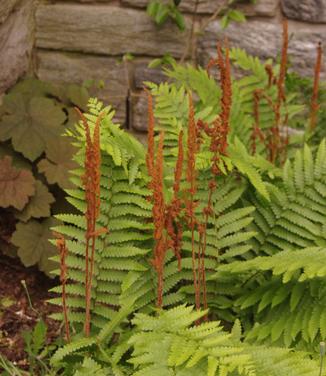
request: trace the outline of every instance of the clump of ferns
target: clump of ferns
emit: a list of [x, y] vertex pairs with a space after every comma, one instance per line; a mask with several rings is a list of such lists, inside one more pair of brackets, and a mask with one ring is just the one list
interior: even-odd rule
[[[257, 146], [257, 141], [264, 145], [266, 152], [266, 156], [269, 161], [274, 164], [283, 165], [287, 158], [289, 139], [288, 117], [286, 101], [285, 81], [287, 72], [289, 39], [288, 32], [288, 25], [287, 20], [283, 20], [283, 39], [280, 64], [278, 76], [275, 76], [271, 65], [267, 64], [265, 68], [268, 78], [267, 88], [263, 89], [256, 89], [253, 93], [253, 115], [254, 119], [251, 137], [251, 152], [253, 156], [256, 152]], [[318, 100], [318, 94], [320, 75], [322, 60], [322, 47], [320, 42], [317, 47], [317, 55], [314, 73], [314, 83], [310, 109], [309, 124], [309, 131], [313, 132], [316, 126], [319, 107]], [[274, 113], [274, 120], [272, 126], [266, 130], [260, 129], [259, 110], [259, 104], [264, 100]], [[275, 100], [267, 93], [272, 87], [276, 87], [276, 98]]]
[[[164, 195], [163, 168], [163, 154], [164, 132], [160, 133], [157, 149], [155, 156], [154, 129], [154, 120], [152, 98], [149, 94], [149, 107], [148, 148], [146, 162], [149, 175], [151, 179], [149, 187], [152, 192], [154, 235], [155, 244], [154, 249], [154, 256], [152, 262], [158, 278], [157, 287], [157, 306], [162, 308], [164, 269], [165, 256], [169, 248], [173, 250], [178, 261], [179, 271], [181, 267], [181, 257], [182, 235], [184, 231], [189, 231], [191, 235], [191, 254], [193, 281], [195, 297], [195, 306], [198, 311], [202, 306], [207, 309], [206, 271], [205, 266], [207, 229], [209, 217], [213, 214], [212, 203], [213, 193], [217, 187], [216, 180], [221, 173], [220, 166], [224, 163], [222, 158], [227, 156], [228, 138], [232, 100], [231, 79], [231, 73], [228, 44], [226, 44], [224, 57], [221, 46], [218, 46], [218, 58], [211, 63], [217, 65], [220, 72], [220, 78], [222, 90], [221, 105], [221, 112], [211, 125], [206, 124], [200, 120], [196, 121], [192, 96], [189, 92], [189, 103], [188, 126], [186, 146], [186, 164], [185, 183], [180, 191], [180, 184], [182, 176], [184, 156], [183, 145], [183, 131], [180, 132], [178, 142], [178, 154], [174, 174], [173, 194], [170, 203], [166, 202]], [[196, 158], [201, 149], [204, 137], [208, 138], [211, 157], [210, 178], [208, 186], [208, 193], [207, 202], [199, 217], [197, 209], [198, 201], [197, 195], [198, 189], [198, 172], [196, 168]]]
[[[99, 236], [108, 230], [104, 228], [97, 228], [97, 220], [99, 216], [101, 203], [100, 192], [101, 162], [100, 139], [100, 125], [103, 115], [102, 113], [97, 117], [92, 136], [90, 127], [86, 118], [80, 110], [76, 109], [84, 126], [86, 142], [84, 161], [84, 174], [82, 177], [82, 183], [84, 188], [86, 207], [85, 216], [86, 220], [85, 243], [85, 310], [84, 333], [87, 338], [90, 334], [91, 326], [91, 304], [92, 284], [94, 269], [95, 258], [96, 240]], [[66, 299], [66, 284], [68, 276], [66, 261], [68, 251], [64, 237], [60, 236], [57, 240], [56, 243], [60, 253], [60, 280], [62, 287], [62, 305], [66, 336], [67, 340], [70, 341], [70, 336], [67, 304]]]
[[[287, 20], [283, 20], [283, 39], [279, 72], [278, 77], [274, 76], [273, 68], [268, 64], [264, 67], [268, 76], [268, 83], [266, 89], [256, 89], [253, 93], [253, 110], [254, 120], [251, 137], [251, 147], [250, 147], [252, 155], [256, 154], [257, 143], [258, 141], [264, 145], [266, 152], [266, 156], [269, 161], [274, 164], [282, 164], [285, 162], [287, 155], [287, 149], [289, 141], [289, 136], [287, 124], [288, 122], [288, 116], [286, 110], [286, 104], [285, 81], [287, 69], [288, 53], [288, 45], [289, 41], [288, 34], [288, 25]], [[264, 100], [274, 113], [274, 120], [271, 126], [265, 132], [260, 129], [259, 115], [259, 103]], [[268, 94], [268, 90], [275, 85], [277, 94], [275, 100]], [[285, 109], [285, 113], [282, 117], [283, 107]]]
[[178, 268], [181, 269], [181, 262], [182, 226], [180, 221], [181, 209], [181, 201], [179, 197], [180, 188], [180, 184], [182, 176], [183, 160], [183, 132], [181, 131], [179, 135], [178, 150], [178, 156], [175, 168], [173, 190], [173, 196], [170, 203], [167, 203], [164, 194], [163, 157], [164, 135], [161, 131], [156, 153], [155, 154], [154, 131], [154, 121], [152, 97], [148, 95], [148, 112], [149, 116], [148, 137], [148, 148], [146, 158], [146, 162], [148, 173], [150, 180], [149, 187], [152, 192], [152, 210], [154, 226], [154, 253], [151, 262], [157, 274], [157, 307], [161, 308], [163, 304], [164, 263], [168, 249], [172, 249], [178, 261]]

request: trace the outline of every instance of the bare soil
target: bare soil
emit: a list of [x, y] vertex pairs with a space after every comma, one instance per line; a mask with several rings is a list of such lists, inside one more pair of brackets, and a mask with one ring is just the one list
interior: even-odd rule
[[[60, 332], [60, 324], [49, 317], [50, 314], [58, 311], [58, 308], [46, 302], [52, 295], [47, 291], [52, 287], [58, 284], [58, 280], [49, 278], [35, 267], [25, 268], [18, 259], [13, 258], [3, 255], [0, 251], [0, 353], [19, 367], [26, 368], [28, 365], [27, 355], [24, 350], [24, 341], [22, 336], [22, 332], [32, 330], [38, 321], [42, 318], [47, 325], [47, 342], [49, 343], [59, 336]], [[33, 309], [30, 307], [26, 292], [21, 282], [24, 279], [32, 302]]]

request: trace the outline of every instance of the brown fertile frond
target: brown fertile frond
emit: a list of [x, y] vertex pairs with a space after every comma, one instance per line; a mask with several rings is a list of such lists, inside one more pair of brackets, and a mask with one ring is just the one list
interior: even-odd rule
[[229, 131], [230, 117], [232, 102], [232, 90], [231, 71], [231, 67], [229, 53], [229, 48], [227, 40], [225, 43], [225, 58], [224, 58], [221, 46], [219, 43], [217, 48], [218, 56], [218, 66], [220, 73], [220, 80], [222, 92], [221, 103], [221, 111], [220, 115], [221, 125], [221, 139], [220, 152], [223, 156], [227, 154], [227, 138]]
[[173, 188], [175, 197], [177, 195], [180, 189], [180, 184], [182, 175], [183, 165], [183, 159], [184, 155], [183, 146], [183, 131], [181, 130], [179, 134], [178, 141], [178, 153], [174, 177], [174, 183]]
[[153, 109], [153, 99], [151, 94], [148, 90], [148, 139], [147, 137], [148, 142], [148, 146], [146, 158], [146, 162], [148, 173], [150, 177], [153, 177], [154, 171], [154, 127], [155, 123]]
[[93, 133], [93, 139], [92, 139], [88, 122], [84, 115], [83, 115], [77, 107], [76, 110], [80, 116], [85, 128], [86, 143], [84, 168], [85, 172], [82, 178], [82, 181], [85, 189], [86, 209], [85, 215], [87, 224], [85, 237], [86, 239], [85, 262], [85, 323], [84, 328], [86, 337], [90, 335], [90, 318], [91, 298], [92, 280], [94, 267], [95, 251], [95, 247], [96, 239], [103, 231], [97, 231], [96, 226], [97, 220], [100, 213], [100, 188], [101, 166], [100, 135], [100, 124], [104, 114], [102, 113], [98, 116]]
[[265, 142], [265, 137], [260, 128], [259, 104], [261, 97], [261, 91], [262, 90], [258, 89], [253, 92], [254, 102], [254, 112], [253, 110], [254, 116], [254, 123], [251, 138], [252, 143], [251, 146], [251, 151], [252, 155], [255, 155], [256, 151], [256, 144], [257, 136], [262, 144], [263, 143]]
[[154, 171], [153, 192], [154, 197], [153, 214], [153, 218], [155, 227], [154, 238], [155, 240], [159, 240], [162, 236], [162, 232], [164, 227], [164, 213], [165, 207], [163, 191], [163, 150], [164, 136], [164, 132], [161, 132], [160, 135], [157, 152], [156, 163]]
[[281, 59], [279, 76], [277, 84], [278, 90], [278, 103], [280, 107], [281, 103], [285, 101], [285, 91], [284, 86], [287, 68], [288, 46], [288, 22], [285, 18], [285, 20], [283, 20], [283, 42], [282, 46]]
[[281, 125], [281, 109], [282, 103], [286, 102], [285, 89], [285, 80], [287, 68], [288, 42], [288, 23], [286, 19], [283, 22], [283, 38], [281, 57], [279, 76], [277, 82], [277, 99], [275, 105], [273, 106], [275, 117], [274, 123], [270, 130], [269, 142], [268, 147], [270, 153], [269, 157], [270, 163], [275, 163], [279, 157], [281, 160], [281, 152], [286, 153], [286, 140], [281, 139], [280, 134], [280, 125], [285, 126], [284, 121]]
[[312, 96], [311, 101], [310, 122], [310, 130], [314, 130], [316, 126], [317, 122], [317, 114], [319, 109], [318, 98], [319, 85], [320, 75], [322, 63], [322, 57], [323, 51], [321, 42], [320, 41], [317, 47], [317, 55], [314, 72], [314, 83]]
[[272, 65], [268, 64], [265, 65], [265, 70], [268, 76], [268, 88], [270, 88], [274, 82], [274, 75]]
[[195, 156], [198, 149], [197, 138], [197, 132], [194, 112], [194, 108], [191, 94], [189, 92], [189, 104], [188, 127], [187, 152], [187, 163], [186, 180], [188, 184], [188, 196], [185, 200], [185, 211], [187, 223], [191, 233], [192, 255], [192, 266], [196, 308], [200, 310], [200, 291], [198, 271], [197, 269], [196, 262], [197, 257], [195, 249], [195, 229], [198, 224], [196, 219], [195, 212], [196, 203], [195, 200], [195, 195], [197, 191], [196, 181], [197, 175], [196, 176]]
[[154, 252], [154, 256], [151, 262], [155, 269], [158, 277], [157, 296], [157, 307], [161, 308], [163, 303], [163, 276], [165, 255], [168, 247], [166, 237], [164, 232], [166, 219], [165, 216], [165, 204], [163, 190], [163, 156], [164, 136], [164, 132], [161, 132], [157, 151], [156, 165], [154, 166], [153, 173], [152, 189], [153, 193], [153, 206], [152, 210], [154, 226], [154, 237], [155, 243]]
[[188, 97], [189, 99], [189, 104], [188, 127], [187, 151], [187, 171], [186, 175], [187, 181], [190, 186], [190, 192], [193, 196], [196, 192], [195, 191], [195, 154], [197, 150], [197, 135], [195, 117], [192, 97], [190, 93]]
[[180, 222], [180, 216], [182, 209], [182, 203], [180, 198], [178, 197], [180, 189], [181, 177], [182, 179], [184, 153], [183, 148], [183, 131], [181, 130], [179, 134], [178, 141], [178, 154], [174, 173], [173, 196], [171, 203], [167, 206], [166, 211], [166, 229], [171, 241], [171, 246], [176, 257], [178, 261], [178, 266], [179, 272], [181, 269], [181, 255], [182, 239], [183, 231], [182, 226]]

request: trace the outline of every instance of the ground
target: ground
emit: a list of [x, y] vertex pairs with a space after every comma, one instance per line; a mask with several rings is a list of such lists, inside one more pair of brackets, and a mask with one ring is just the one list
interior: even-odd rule
[[[25, 368], [28, 364], [27, 355], [24, 350], [24, 341], [22, 337], [22, 332], [33, 328], [39, 319], [43, 318], [47, 325], [47, 342], [49, 343], [55, 339], [60, 333], [60, 323], [49, 318], [50, 314], [58, 310], [58, 308], [53, 306], [46, 301], [52, 296], [48, 291], [51, 287], [58, 284], [57, 280], [49, 278], [35, 268], [25, 268], [18, 260], [6, 256], [0, 253], [0, 353], [12, 361], [19, 367]], [[26, 292], [21, 282], [24, 279], [32, 302], [33, 309], [30, 307]]]

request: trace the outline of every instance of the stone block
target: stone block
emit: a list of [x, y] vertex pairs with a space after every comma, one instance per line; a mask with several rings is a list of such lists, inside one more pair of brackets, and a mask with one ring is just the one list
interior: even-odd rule
[[132, 98], [132, 110], [131, 123], [131, 127], [134, 131], [142, 133], [143, 132], [147, 132], [148, 124], [148, 106], [147, 97], [144, 92], [143, 94]]
[[6, 20], [9, 15], [20, 1], [21, 0], [1, 0], [0, 7], [0, 24], [1, 24]]
[[[266, 16], [270, 17], [275, 15], [279, 4], [279, 0], [260, 0], [255, 4], [250, 4], [249, 1], [245, 2], [241, 4], [237, 5], [237, 9], [241, 10], [248, 16]], [[222, 2], [218, 0], [199, 0], [197, 9], [197, 13], [204, 14], [213, 14]], [[181, 12], [193, 13], [195, 9], [196, 0], [182, 0], [179, 6]], [[122, 4], [128, 6], [144, 8], [148, 5], [149, 0], [122, 0]]]
[[[216, 57], [216, 44], [218, 40], [223, 41], [226, 36], [231, 47], [239, 47], [245, 49], [248, 53], [263, 59], [274, 58], [274, 61], [281, 52], [282, 38], [282, 27], [279, 23], [260, 20], [253, 20], [243, 24], [232, 24], [226, 29], [222, 31], [218, 21], [212, 22], [207, 28], [205, 33], [199, 42], [199, 55], [201, 58], [201, 64], [206, 65], [211, 57]], [[312, 76], [315, 62], [315, 51], [318, 42], [326, 39], [326, 30], [315, 30], [309, 27], [298, 27], [298, 24], [289, 24], [289, 33], [291, 36], [289, 44], [289, 52], [292, 69], [305, 76]]]
[[315, 23], [326, 23], [326, 0], [282, 0], [282, 6], [283, 12], [287, 18], [292, 19], [308, 22]]
[[33, 45], [33, 32], [34, 28], [33, 23], [33, 12], [34, 2], [30, 0], [27, 0], [22, 2], [21, 6], [16, 11], [11, 13], [0, 27], [0, 94], [9, 88], [23, 75], [28, 71], [29, 67], [31, 53]]
[[117, 58], [113, 58], [102, 56], [82, 55], [84, 54], [46, 51], [39, 50], [37, 53], [37, 74], [40, 79], [54, 83], [72, 83], [81, 84], [86, 80], [93, 80], [97, 81], [102, 80], [104, 83], [104, 88], [100, 89], [91, 89], [91, 95], [97, 96], [107, 104], [112, 105], [116, 111], [116, 115], [115, 119], [122, 123], [125, 123], [126, 109], [126, 101], [128, 89], [127, 79], [123, 65], [119, 62]]
[[167, 80], [167, 78], [164, 74], [161, 68], [149, 68], [148, 65], [149, 64], [151, 60], [147, 59], [137, 59], [133, 61], [134, 82], [134, 86], [138, 89], [142, 89], [144, 86], [143, 82], [149, 81], [153, 82], [157, 84], [158, 84]]
[[78, 4], [58, 4], [39, 5], [36, 14], [36, 45], [41, 48], [109, 55], [121, 55], [127, 53], [136, 55], [159, 56], [168, 52], [175, 56], [182, 56], [187, 33], [181, 33], [174, 24], [168, 23], [159, 29], [144, 11], [129, 9], [101, 4], [88, 5]]

